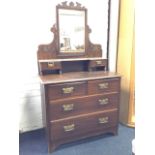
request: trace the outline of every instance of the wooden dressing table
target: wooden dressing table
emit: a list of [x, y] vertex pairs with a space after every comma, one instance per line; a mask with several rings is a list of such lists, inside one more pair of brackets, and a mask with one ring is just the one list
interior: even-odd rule
[[[44, 126], [45, 126], [47, 135], [49, 152], [53, 151], [60, 145], [69, 142], [92, 136], [99, 135], [105, 133], [110, 133], [117, 134], [118, 126], [119, 101], [120, 91], [120, 76], [115, 73], [112, 73], [107, 70], [108, 59], [102, 59], [102, 53], [101, 46], [97, 44], [92, 44], [89, 40], [89, 34], [91, 31], [87, 24], [87, 9], [80, 4], [71, 2], [68, 5], [66, 1], [61, 4], [57, 5], [56, 9], [57, 17], [57, 24], [53, 26], [51, 30], [54, 34], [54, 38], [51, 44], [45, 45], [40, 45], [37, 52], [38, 62], [38, 67], [41, 83], [42, 109]], [[72, 28], [67, 29], [62, 22], [65, 19], [70, 19], [72, 14], [78, 21], [82, 20], [79, 27], [75, 27], [76, 32], [70, 32]], [[71, 34], [75, 33], [75, 36], [78, 36], [79, 44], [75, 45], [76, 42], [70, 38]]]

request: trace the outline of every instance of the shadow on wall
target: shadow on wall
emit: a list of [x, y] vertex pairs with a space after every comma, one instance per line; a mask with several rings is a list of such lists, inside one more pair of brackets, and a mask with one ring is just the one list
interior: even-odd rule
[[20, 112], [19, 128], [20, 132], [24, 132], [33, 130], [38, 129], [43, 127], [42, 119], [41, 104], [41, 100], [40, 95], [33, 95], [34, 92], [31, 92], [27, 93], [22, 99], [21, 97]]

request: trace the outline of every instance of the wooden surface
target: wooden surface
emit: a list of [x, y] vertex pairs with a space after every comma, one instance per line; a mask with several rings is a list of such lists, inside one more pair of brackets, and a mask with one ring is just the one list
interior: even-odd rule
[[69, 62], [67, 61], [77, 61], [90, 60], [106, 60], [108, 59], [104, 59], [101, 57], [97, 57], [95, 58], [73, 58], [59, 59], [39, 59], [38, 62], [58, 62], [62, 61], [61, 62], [65, 61]]
[[[118, 128], [119, 101], [120, 91], [120, 75], [106, 71], [108, 67], [108, 59], [102, 59], [102, 50], [100, 44], [92, 44], [89, 39], [89, 34], [91, 30], [87, 24], [87, 16], [85, 19], [85, 50], [82, 54], [77, 52], [65, 53], [60, 52], [59, 45], [59, 34], [58, 19], [57, 24], [53, 26], [51, 30], [54, 34], [53, 40], [50, 44], [44, 45], [39, 45], [37, 54], [38, 62], [38, 69], [40, 77], [41, 86], [42, 90], [42, 107], [43, 119], [46, 130], [48, 142], [48, 148], [49, 152], [53, 151], [60, 145], [69, 142], [88, 137], [93, 136], [99, 135], [105, 133], [110, 133], [117, 134]], [[68, 9], [77, 9], [81, 8], [78, 3], [78, 8], [71, 3], [68, 7], [67, 2], [63, 2], [62, 4], [57, 6], [57, 20], [58, 18], [58, 9], [62, 7]]]
[[53, 74], [58, 73], [56, 74], [63, 73], [72, 72], [79, 71], [77, 72], [88, 71], [105, 71], [107, 70], [107, 66], [108, 60], [106, 59], [99, 58], [97, 59], [53, 59], [42, 61], [44, 60], [38, 61], [39, 70], [39, 74], [42, 75]]
[[[49, 116], [51, 120], [55, 120], [65, 118], [74, 116], [84, 114], [90, 113], [96, 111], [101, 111], [109, 109], [117, 108], [118, 107], [119, 99], [119, 94], [116, 92], [107, 94], [88, 95], [75, 97], [68, 99], [61, 99], [53, 101], [54, 100], [50, 100], [49, 104]], [[73, 107], [67, 111], [66, 109], [65, 111], [65, 106], [69, 106], [70, 105]], [[100, 102], [104, 100], [107, 102]]]
[[[75, 73], [70, 73], [55, 75], [41, 76], [42, 84], [44, 90], [42, 96], [43, 94], [43, 115], [48, 138], [49, 152], [53, 151], [60, 145], [72, 141], [80, 139], [105, 133], [110, 133], [117, 134], [118, 126], [119, 99], [120, 85], [120, 76], [115, 73], [103, 72], [79, 72]], [[64, 94], [63, 88], [74, 88], [70, 91]]]
[[89, 67], [104, 66], [107, 66], [107, 61], [106, 60], [108, 59], [93, 59], [95, 60], [91, 60], [89, 64]]
[[90, 80], [110, 78], [114, 78], [119, 77], [121, 76], [116, 73], [101, 71], [97, 71], [95, 72], [73, 72], [61, 74], [48, 75], [40, 76], [41, 83], [44, 84], [54, 84], [58, 83], [71, 82], [79, 81]]
[[[50, 100], [55, 99], [63, 99], [65, 98], [79, 96], [88, 94], [87, 93], [87, 91], [86, 82], [82, 81], [83, 82], [78, 82], [70, 83], [72, 82], [60, 84], [50, 85], [48, 85], [48, 95]], [[67, 93], [65, 93], [65, 89], [69, 89], [70, 92], [67, 91]]]
[[[87, 135], [87, 133], [95, 131], [95, 133], [98, 129], [102, 129], [114, 126], [116, 126], [117, 122], [117, 112], [116, 110], [112, 110], [108, 112], [104, 112], [92, 113], [88, 115], [83, 115], [85, 116], [80, 115], [79, 117], [76, 117], [68, 119], [56, 121], [52, 121], [51, 124], [51, 132], [54, 133], [56, 133], [51, 136], [52, 141], [53, 140], [62, 140], [62, 138], [65, 142], [65, 139], [70, 138], [72, 138], [74, 141], [74, 136], [76, 139], [77, 135], [79, 137], [83, 136], [83, 134]], [[105, 118], [103, 117], [108, 117], [108, 122], [103, 124], [99, 122], [99, 118]], [[71, 125], [75, 127], [71, 129], [73, 130], [68, 131], [64, 131], [64, 127], [66, 126], [70, 126]]]
[[[106, 79], [103, 78], [101, 79], [88, 81], [88, 94], [104, 93], [113, 92], [118, 92], [119, 90], [119, 78], [110, 78]], [[100, 84], [102, 87], [102, 85], [106, 85], [105, 89], [103, 86], [103, 88], [101, 87], [100, 89]]]
[[[67, 1], [62, 4], [58, 4], [56, 8], [56, 22], [51, 29], [51, 30], [54, 34], [54, 36], [53, 41], [49, 44], [45, 44], [39, 45], [37, 54], [37, 58], [40, 59], [51, 59], [55, 58], [59, 59], [64, 58], [62, 59], [73, 58], [87, 58], [102, 57], [102, 49], [100, 44], [93, 44], [89, 39], [89, 33], [91, 33], [91, 29], [89, 27], [87, 23], [87, 10], [85, 7], [81, 7], [76, 5], [78, 3], [73, 4], [75, 3], [71, 2], [72, 4], [71, 5], [67, 5]], [[83, 52], [62, 52], [60, 51], [60, 47], [59, 24], [59, 9], [75, 10], [84, 11], [85, 13], [85, 20], [84, 24], [85, 29], [84, 42], [85, 48]], [[63, 4], [66, 3], [65, 5]]]

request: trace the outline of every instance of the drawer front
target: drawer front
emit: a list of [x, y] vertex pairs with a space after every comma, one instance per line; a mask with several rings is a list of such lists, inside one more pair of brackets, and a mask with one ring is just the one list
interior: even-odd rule
[[72, 83], [59, 84], [53, 85], [48, 85], [48, 91], [47, 89], [48, 93], [47, 91], [48, 95], [48, 99], [50, 100], [55, 99], [60, 99], [70, 97], [79, 96], [87, 94], [87, 86], [85, 82], [76, 82]]
[[51, 123], [51, 127], [50, 129], [52, 134], [51, 139], [54, 140], [58, 140], [66, 138], [73, 138], [81, 135], [86, 134], [89, 132], [93, 132], [110, 127], [116, 126], [117, 124], [118, 118], [117, 111], [113, 111], [109, 112], [102, 112], [89, 115], [85, 116], [83, 116], [72, 119], [63, 120], [54, 122]]
[[114, 78], [110, 79], [96, 80], [88, 81], [88, 94], [95, 94], [99, 93], [112, 92], [119, 92], [120, 86], [120, 82], [119, 78]]
[[89, 67], [93, 67], [102, 66], [107, 66], [107, 60], [103, 59], [104, 60], [98, 59], [100, 60], [91, 60], [89, 63]]
[[115, 94], [99, 95], [93, 96], [89, 96], [73, 99], [68, 99], [61, 101], [51, 101], [51, 103], [49, 105], [49, 112], [50, 120], [60, 119], [63, 118], [77, 115], [82, 114], [88, 113], [96, 111], [100, 111], [108, 109], [117, 108], [118, 106], [119, 98], [119, 94], [117, 93], [113, 93]]
[[61, 62], [42, 62], [44, 63], [40, 63], [40, 66], [41, 70], [45, 70], [56, 69], [61, 69]]

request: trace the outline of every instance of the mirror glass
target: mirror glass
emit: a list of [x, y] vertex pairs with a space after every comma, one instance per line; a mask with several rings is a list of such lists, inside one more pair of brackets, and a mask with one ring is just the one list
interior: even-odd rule
[[85, 50], [85, 11], [80, 10], [74, 10], [60, 9], [58, 10], [59, 28], [59, 43], [60, 51], [61, 53], [65, 53], [84, 52]]

